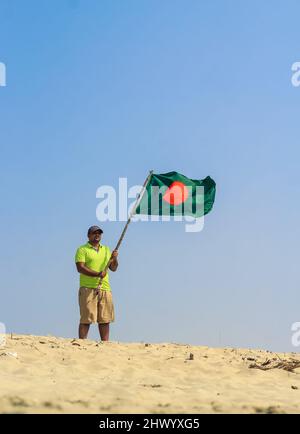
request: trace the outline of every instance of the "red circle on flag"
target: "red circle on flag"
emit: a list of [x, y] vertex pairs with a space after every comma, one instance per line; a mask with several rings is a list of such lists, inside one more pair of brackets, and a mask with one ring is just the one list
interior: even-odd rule
[[164, 193], [163, 200], [164, 200], [172, 205], [179, 205], [184, 202], [188, 199], [189, 193], [188, 189], [185, 184], [179, 181], [174, 181], [169, 187], [165, 194]]

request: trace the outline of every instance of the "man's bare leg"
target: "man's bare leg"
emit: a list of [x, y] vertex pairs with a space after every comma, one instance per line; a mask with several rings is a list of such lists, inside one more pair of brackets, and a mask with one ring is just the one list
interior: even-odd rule
[[88, 334], [90, 326], [90, 324], [79, 324], [79, 338], [82, 339], [87, 339]]
[[100, 335], [102, 341], [108, 341], [109, 339], [109, 323], [104, 323], [106, 324], [98, 324], [99, 331]]

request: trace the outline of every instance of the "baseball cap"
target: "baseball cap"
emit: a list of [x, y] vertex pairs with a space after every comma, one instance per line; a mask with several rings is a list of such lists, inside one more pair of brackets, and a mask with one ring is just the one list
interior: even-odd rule
[[101, 231], [99, 232], [103, 233], [103, 231], [100, 227], [93, 225], [95, 226], [91, 226], [88, 230], [88, 234], [89, 236], [92, 232], [93, 233], [97, 231]]

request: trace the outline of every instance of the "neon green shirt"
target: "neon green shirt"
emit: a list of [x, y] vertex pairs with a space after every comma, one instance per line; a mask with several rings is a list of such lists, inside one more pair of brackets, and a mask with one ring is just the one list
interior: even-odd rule
[[[89, 268], [94, 271], [98, 272], [103, 271], [108, 262], [110, 258], [111, 254], [109, 247], [101, 245], [100, 244], [98, 253], [89, 242], [84, 245], [80, 246], [77, 250], [75, 257], [75, 262], [82, 262]], [[80, 273], [80, 287], [97, 288], [99, 283], [100, 279], [99, 277], [94, 277], [85, 275]], [[109, 282], [109, 277], [108, 272], [103, 280], [102, 279], [101, 289], [110, 291], [111, 289]]]

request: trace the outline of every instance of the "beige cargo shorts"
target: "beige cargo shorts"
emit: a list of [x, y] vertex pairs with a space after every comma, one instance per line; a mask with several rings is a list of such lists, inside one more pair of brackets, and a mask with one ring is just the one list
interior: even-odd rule
[[103, 324], [112, 322], [115, 320], [114, 307], [111, 291], [95, 289], [92, 288], [80, 287], [78, 297], [79, 297], [80, 317], [80, 324], [87, 324], [96, 323]]

